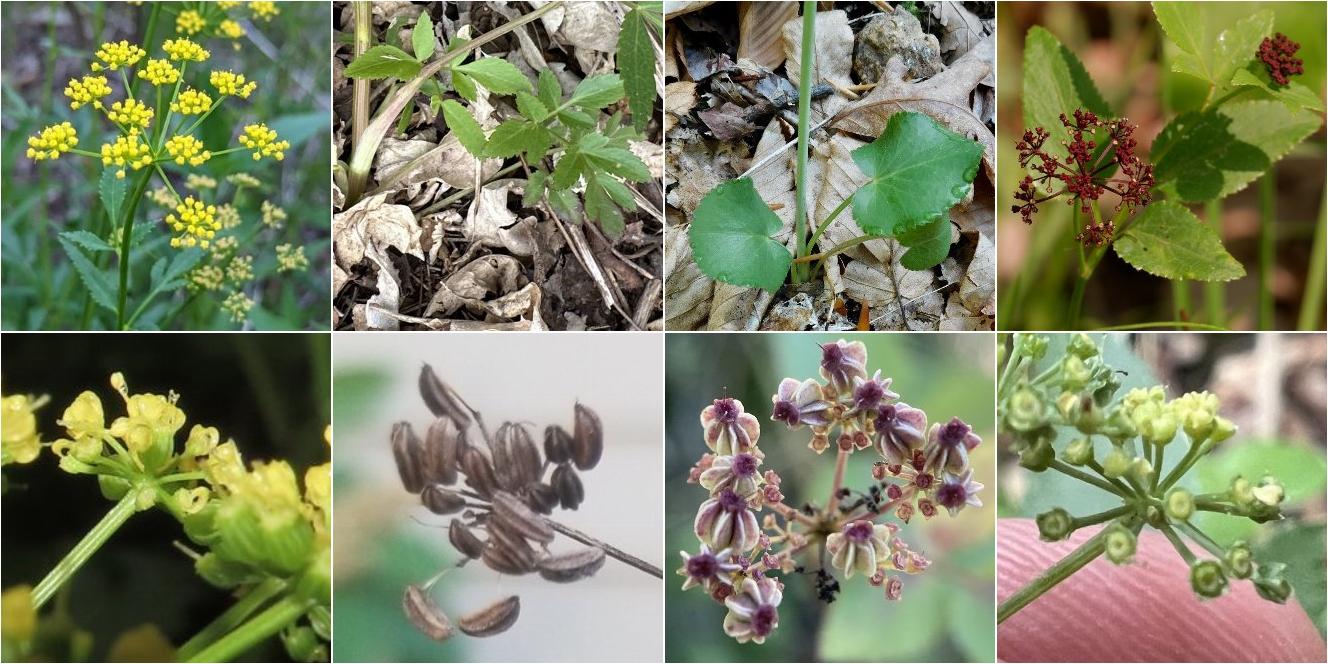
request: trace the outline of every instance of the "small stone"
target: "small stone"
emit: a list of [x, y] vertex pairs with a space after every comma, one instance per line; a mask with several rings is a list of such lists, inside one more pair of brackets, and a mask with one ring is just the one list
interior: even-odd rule
[[879, 82], [886, 71], [886, 63], [894, 56], [900, 56], [908, 68], [908, 78], [913, 79], [931, 78], [946, 69], [940, 57], [940, 46], [936, 36], [924, 33], [918, 20], [900, 5], [891, 12], [874, 18], [857, 34], [853, 66], [853, 70], [859, 81], [864, 84]]

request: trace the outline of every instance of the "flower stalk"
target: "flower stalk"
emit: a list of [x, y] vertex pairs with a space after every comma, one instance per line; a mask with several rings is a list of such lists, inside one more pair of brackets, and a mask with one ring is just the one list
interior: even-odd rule
[[135, 493], [131, 492], [122, 497], [107, 513], [36, 586], [32, 596], [34, 609], [38, 610], [58, 592], [75, 574], [137, 510]]

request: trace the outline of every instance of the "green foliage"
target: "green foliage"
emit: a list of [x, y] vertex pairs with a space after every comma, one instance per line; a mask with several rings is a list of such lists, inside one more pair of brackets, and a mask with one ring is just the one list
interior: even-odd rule
[[504, 59], [493, 57], [486, 57], [468, 63], [452, 66], [451, 69], [454, 74], [458, 72], [482, 85], [492, 93], [504, 95], [514, 94], [518, 92], [528, 92], [531, 88], [530, 82], [514, 65]]
[[1168, 36], [1182, 51], [1173, 61], [1171, 70], [1199, 78], [1220, 89], [1230, 83], [1235, 72], [1249, 62], [1263, 38], [1272, 32], [1273, 12], [1264, 10], [1245, 17], [1229, 28], [1225, 28], [1208, 3], [1192, 2], [1155, 2], [1153, 6], [1158, 21]]
[[427, 61], [432, 55], [435, 49], [435, 44], [432, 21], [428, 12], [424, 11], [421, 15], [416, 25], [412, 30], [412, 47], [414, 55], [417, 61], [422, 62]]
[[1178, 203], [1168, 201], [1150, 204], [1112, 245], [1121, 258], [1136, 268], [1164, 278], [1209, 281], [1227, 281], [1245, 276], [1245, 270], [1223, 247], [1219, 235], [1212, 225], [1203, 222], [1186, 208]]
[[486, 138], [482, 128], [469, 112], [459, 103], [453, 100], [446, 100], [441, 103], [441, 109], [446, 123], [461, 144], [472, 154], [482, 154], [485, 149]]
[[396, 46], [383, 44], [371, 48], [348, 65], [345, 70], [346, 77], [354, 78], [377, 79], [393, 78], [406, 79], [414, 77], [420, 70], [420, 62]]
[[115, 289], [111, 275], [95, 266], [89, 258], [75, 245], [71, 239], [62, 234], [58, 240], [92, 300], [97, 304], [110, 312], [116, 312]]
[[907, 269], [914, 270], [927, 269], [941, 263], [947, 256], [951, 242], [951, 224], [947, 216], [942, 215], [934, 220], [916, 228], [899, 234], [896, 240], [909, 249], [900, 260], [900, 264]]
[[705, 196], [694, 212], [689, 238], [697, 265], [705, 274], [724, 282], [739, 285], [757, 287], [773, 292], [779, 289], [788, 273], [792, 260], [787, 248], [771, 236], [780, 231], [783, 224], [760, 197], [749, 178], [741, 178], [718, 185]]
[[1101, 116], [1111, 116], [1111, 111], [1079, 59], [1050, 32], [1039, 26], [1034, 26], [1027, 34], [1025, 44], [1022, 100], [1025, 127], [1042, 126], [1052, 135], [1045, 145], [1050, 152], [1066, 153], [1061, 141], [1069, 141], [1070, 135], [1059, 119], [1062, 113], [1068, 114], [1079, 108], [1092, 111]]
[[654, 103], [657, 98], [655, 48], [656, 34], [662, 34], [662, 2], [647, 2], [638, 4], [625, 15], [618, 42], [617, 63], [622, 75], [634, 127], [640, 132], [653, 114]]

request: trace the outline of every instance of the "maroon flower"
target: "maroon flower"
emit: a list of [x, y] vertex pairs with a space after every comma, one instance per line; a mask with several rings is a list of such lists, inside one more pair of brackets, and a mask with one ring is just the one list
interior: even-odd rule
[[730, 575], [739, 569], [739, 565], [731, 561], [730, 551], [726, 549], [718, 552], [712, 552], [708, 546], [701, 544], [699, 553], [691, 554], [685, 551], [680, 552], [684, 562], [678, 574], [687, 577], [681, 589], [685, 590], [699, 586], [709, 591], [717, 584], [729, 585], [732, 583]]
[[937, 502], [948, 510], [952, 516], [956, 514], [966, 506], [982, 507], [982, 502], [977, 496], [977, 492], [984, 488], [983, 484], [973, 481], [973, 472], [971, 468], [960, 475], [947, 473], [938, 488], [935, 495]]
[[701, 412], [701, 420], [707, 445], [719, 455], [730, 455], [741, 452], [747, 452], [757, 443], [760, 433], [760, 426], [754, 415], [744, 412], [741, 401], [731, 398], [715, 399], [713, 403]]
[[981, 440], [973, 431], [972, 427], [956, 417], [943, 425], [938, 423], [932, 425], [928, 432], [924, 452], [926, 457], [925, 466], [935, 474], [945, 471], [958, 474], [968, 469], [968, 452], [980, 444]]
[[927, 422], [925, 413], [919, 409], [912, 408], [904, 402], [884, 405], [878, 408], [875, 424], [875, 444], [878, 452], [892, 465], [900, 465], [911, 459], [914, 450], [923, 446]]
[[1266, 38], [1261, 42], [1257, 54], [1258, 59], [1263, 62], [1271, 79], [1279, 86], [1289, 86], [1289, 76], [1303, 74], [1303, 60], [1293, 57], [1301, 46], [1279, 32], [1272, 38]]
[[752, 549], [757, 543], [761, 530], [754, 514], [749, 507], [745, 498], [726, 488], [701, 504], [694, 522], [694, 532], [701, 541], [716, 550], [731, 549], [738, 553], [744, 553]]
[[854, 410], [859, 411], [874, 411], [884, 402], [891, 402], [899, 399], [899, 394], [890, 390], [893, 378], [882, 378], [879, 369], [870, 379], [860, 378], [855, 378], [853, 395], [854, 401]]

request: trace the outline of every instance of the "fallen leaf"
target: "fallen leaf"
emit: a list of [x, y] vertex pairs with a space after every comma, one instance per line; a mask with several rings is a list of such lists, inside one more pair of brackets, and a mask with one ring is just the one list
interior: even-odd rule
[[739, 3], [739, 43], [737, 54], [739, 60], [747, 59], [773, 71], [785, 62], [786, 55], [780, 40], [784, 24], [798, 16], [798, 3], [789, 1], [773, 2], [748, 2]]
[[478, 315], [489, 313], [485, 305], [491, 295], [497, 295], [497, 299], [523, 288], [527, 283], [521, 263], [514, 257], [496, 254], [478, 258], [463, 266], [443, 281], [435, 293], [425, 311], [425, 318], [439, 315], [448, 316], [462, 310]]
[[391, 246], [405, 253], [423, 258], [421, 243], [421, 230], [411, 209], [403, 205], [385, 204], [386, 194], [379, 194], [364, 199], [345, 212], [334, 215], [332, 225], [336, 262], [347, 272], [364, 258], [367, 244], [371, 242], [382, 249]]
[[[816, 14], [815, 39], [817, 50], [813, 61], [812, 76], [814, 84], [829, 83], [842, 89], [854, 85], [851, 77], [854, 43], [854, 37], [845, 12], [840, 9]], [[784, 67], [790, 74], [789, 79], [795, 85], [799, 84], [801, 61], [802, 18], [796, 18], [785, 22], [783, 29], [783, 41], [787, 59]], [[811, 103], [817, 118], [830, 117], [849, 101], [838, 94], [832, 94]]]
[[596, 0], [585, 0], [577, 2], [564, 3], [541, 18], [546, 28], [557, 42], [582, 49], [588, 49], [608, 53], [616, 52], [620, 21], [619, 15], [613, 8], [613, 3]]
[[515, 213], [509, 209], [509, 196], [516, 180], [504, 179], [484, 186], [472, 201], [463, 225], [463, 232], [470, 242], [493, 248], [505, 248], [515, 255], [527, 257], [534, 253], [535, 248], [529, 224], [521, 226]]
[[371, 241], [366, 248], [366, 257], [378, 267], [376, 285], [377, 293], [369, 298], [365, 304], [365, 325], [371, 330], [399, 330], [399, 320], [387, 314], [399, 312], [401, 292], [399, 279], [395, 268], [383, 249]]

